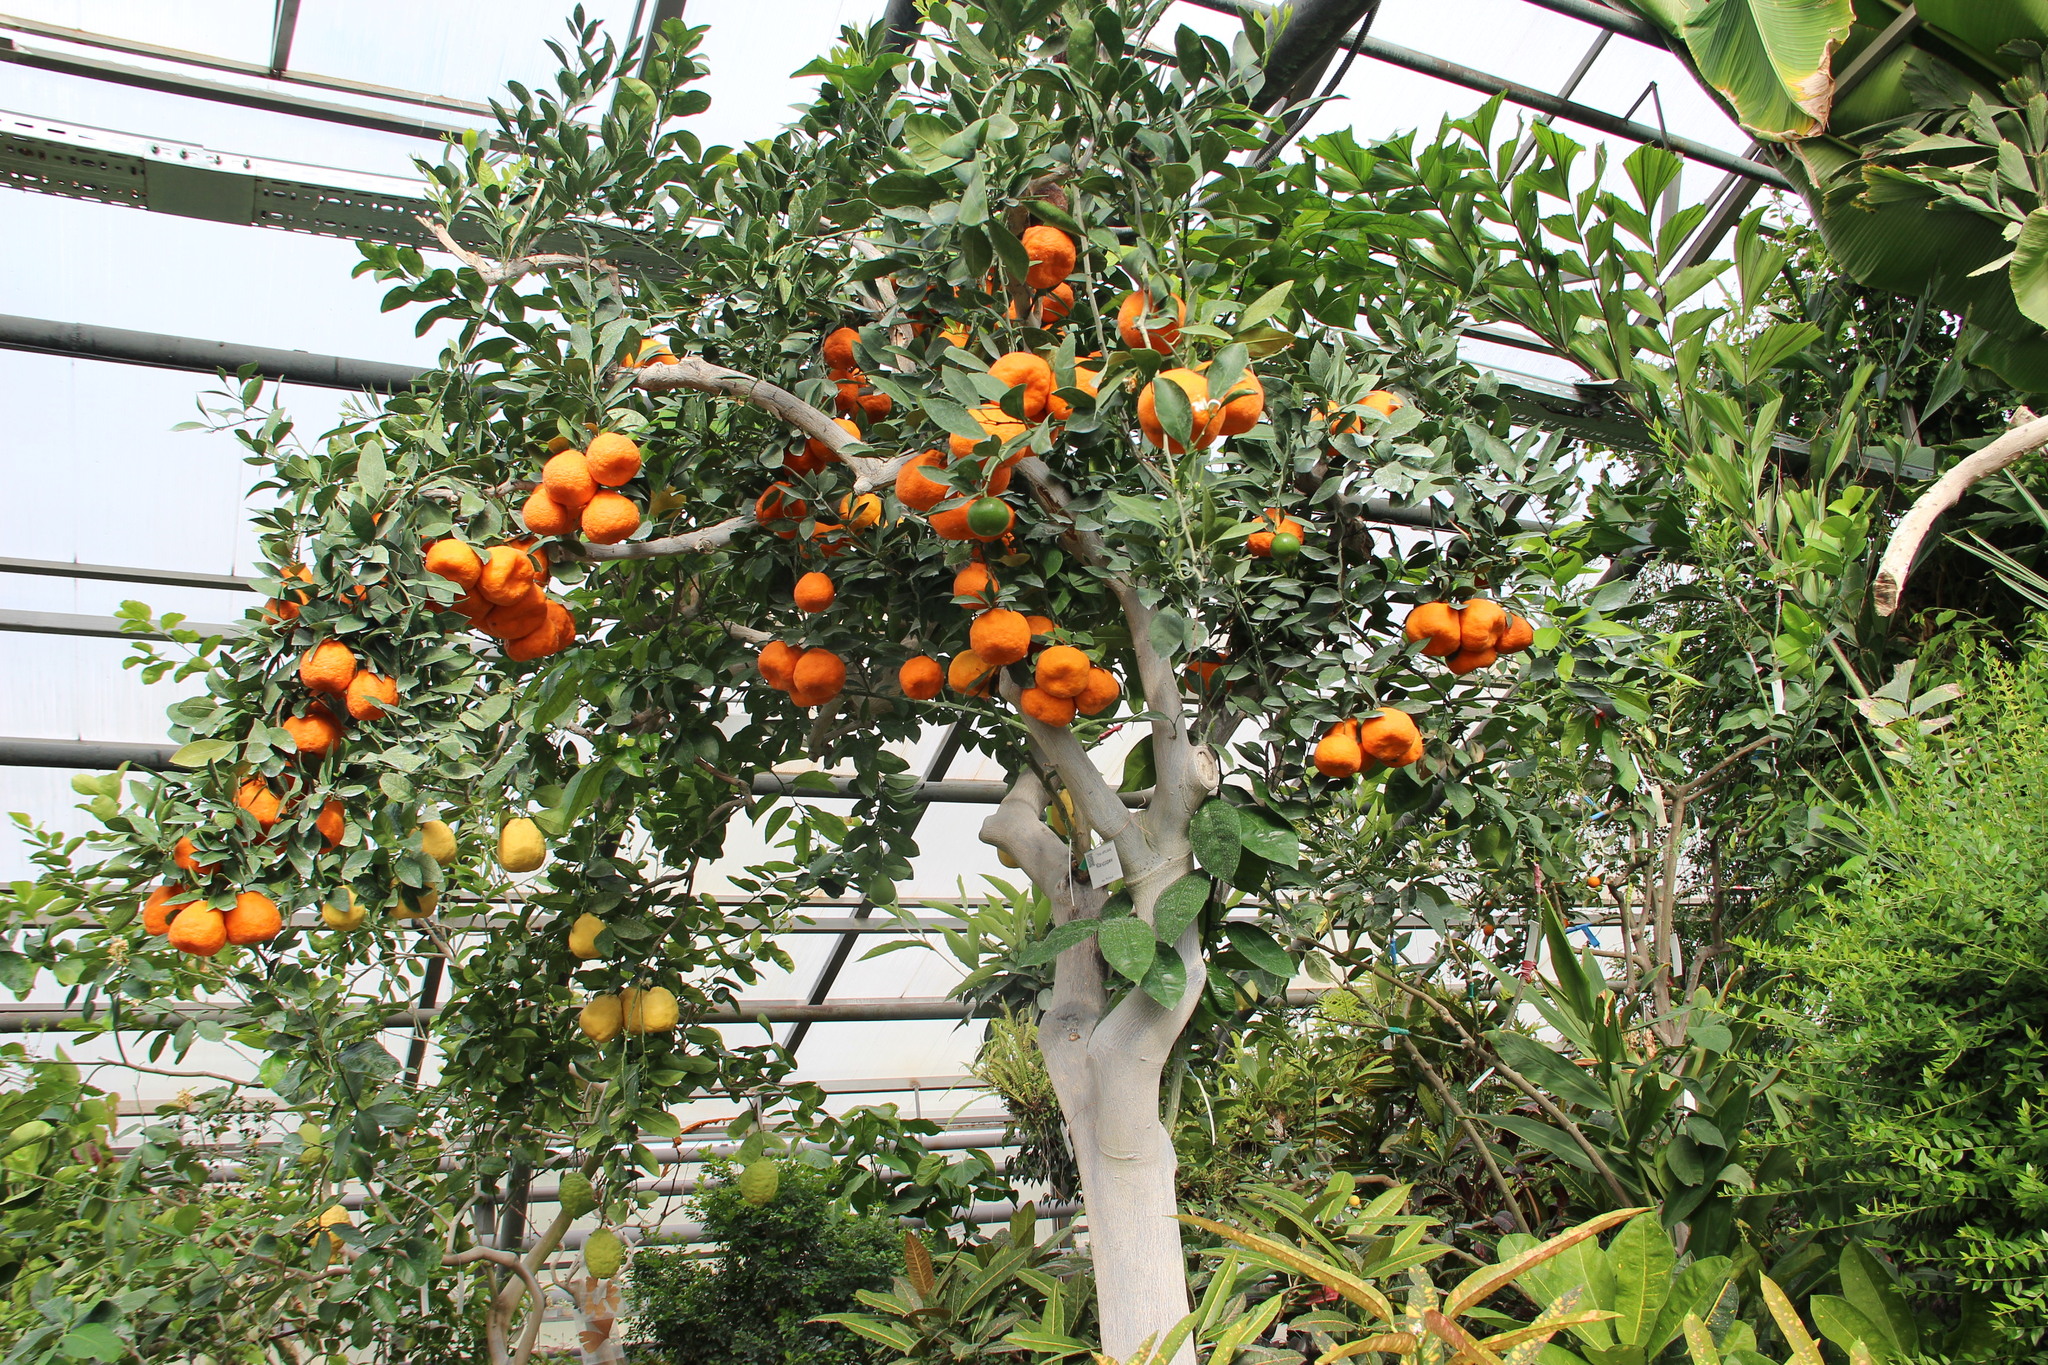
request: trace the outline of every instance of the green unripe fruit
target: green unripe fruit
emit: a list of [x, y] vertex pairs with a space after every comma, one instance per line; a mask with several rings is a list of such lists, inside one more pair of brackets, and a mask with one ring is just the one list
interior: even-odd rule
[[1280, 531], [1274, 533], [1270, 545], [1270, 556], [1275, 559], [1289, 559], [1300, 553], [1302, 546], [1301, 538], [1293, 532]]
[[625, 1248], [621, 1239], [609, 1229], [599, 1229], [590, 1235], [583, 1246], [583, 1259], [586, 1270], [591, 1277], [600, 1280], [612, 1279], [623, 1266]]
[[597, 1204], [591, 1182], [581, 1171], [567, 1173], [561, 1181], [559, 1193], [559, 1205], [563, 1213], [572, 1218], [579, 1218], [595, 1209]]
[[773, 1160], [763, 1158], [753, 1162], [744, 1168], [737, 1180], [737, 1187], [741, 1196], [749, 1205], [757, 1207], [765, 1206], [775, 1199], [779, 1185], [779, 1169]]
[[970, 532], [977, 537], [990, 538], [999, 536], [1009, 529], [1013, 515], [1008, 506], [1000, 498], [984, 497], [973, 503], [968, 510], [967, 525]]

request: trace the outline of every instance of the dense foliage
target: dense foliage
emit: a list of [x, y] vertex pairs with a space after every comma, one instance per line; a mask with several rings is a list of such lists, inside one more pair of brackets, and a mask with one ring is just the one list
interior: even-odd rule
[[708, 1185], [690, 1200], [706, 1241], [718, 1249], [709, 1257], [647, 1248], [634, 1257], [630, 1269], [634, 1338], [654, 1348], [669, 1365], [794, 1365], [798, 1362], [855, 1365], [876, 1355], [856, 1338], [811, 1319], [855, 1307], [858, 1289], [884, 1289], [902, 1266], [901, 1232], [893, 1219], [854, 1214], [832, 1196], [825, 1175], [800, 1161], [783, 1161], [774, 1200], [758, 1205], [747, 1201], [728, 1171], [707, 1170]]

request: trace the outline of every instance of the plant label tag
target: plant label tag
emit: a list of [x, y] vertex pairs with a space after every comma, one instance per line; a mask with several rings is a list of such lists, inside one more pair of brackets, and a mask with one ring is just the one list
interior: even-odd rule
[[1124, 876], [1119, 852], [1113, 843], [1104, 843], [1089, 850], [1084, 857], [1083, 863], [1089, 885], [1098, 888], [1104, 887]]

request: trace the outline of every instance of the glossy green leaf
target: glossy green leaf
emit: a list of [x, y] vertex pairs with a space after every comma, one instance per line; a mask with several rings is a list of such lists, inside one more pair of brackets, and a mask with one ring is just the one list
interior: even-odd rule
[[1211, 875], [1227, 880], [1234, 876], [1242, 851], [1242, 826], [1237, 808], [1222, 799], [1209, 799], [1196, 812], [1189, 827], [1189, 839], [1198, 865]]

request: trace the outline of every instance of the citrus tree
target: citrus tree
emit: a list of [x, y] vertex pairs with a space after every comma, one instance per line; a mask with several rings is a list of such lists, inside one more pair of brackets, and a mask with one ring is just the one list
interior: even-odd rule
[[[226, 412], [278, 500], [263, 524], [274, 599], [245, 638], [205, 647], [205, 694], [171, 708], [183, 774], [89, 791], [107, 856], [84, 870], [54, 841], [17, 949], [122, 1012], [200, 993], [240, 1002], [212, 1025], [270, 1053], [262, 1080], [311, 1119], [300, 1137], [312, 1202], [338, 1180], [374, 1183], [364, 1228], [332, 1221], [306, 1254], [352, 1261], [345, 1284], [379, 1310], [390, 1271], [419, 1284], [455, 1261], [498, 1275], [488, 1329], [496, 1359], [529, 1353], [536, 1313], [515, 1341], [513, 1311], [578, 1211], [619, 1222], [647, 1139], [677, 1134], [668, 1106], [709, 1089], [795, 1095], [789, 1119], [849, 1159], [843, 1187], [895, 1209], [969, 1201], [987, 1165], [903, 1160], [915, 1137], [883, 1114], [826, 1122], [773, 1049], [733, 1045], [700, 1021], [777, 956], [763, 930], [820, 888], [890, 902], [910, 856], [918, 790], [900, 750], [935, 725], [953, 725], [1013, 776], [981, 836], [1030, 877], [1052, 921], [1025, 956], [1052, 973], [1036, 1030], [1079, 1166], [1106, 1351], [1127, 1357], [1188, 1309], [1161, 1079], [1192, 1019], [1211, 1027], [1281, 993], [1318, 918], [1299, 881], [1297, 819], [1365, 776], [1412, 768], [1459, 785], [1520, 722], [1486, 730], [1514, 654], [1554, 648], [1559, 632], [1514, 611], [1525, 561], [1556, 600], [1590, 552], [1540, 525], [1581, 505], [1584, 483], [1566, 445], [1524, 428], [1456, 349], [1463, 294], [1396, 252], [1410, 227], [1367, 193], [1338, 212], [1314, 173], [1262, 158], [1261, 66], [1274, 37], [1254, 23], [1234, 44], [1158, 28], [1164, 0], [1000, 0], [932, 5], [917, 55], [888, 50], [878, 27], [810, 66], [821, 96], [784, 134], [728, 152], [693, 137], [696, 31], [669, 24], [650, 53], [617, 49], [578, 14], [548, 86], [511, 86], [496, 138], [471, 138], [426, 171], [445, 266], [406, 246], [365, 245], [362, 269], [450, 340], [424, 382], [304, 447], [281, 413]], [[800, 758], [836, 769], [851, 815], [785, 804], [764, 817], [778, 848], [742, 921], [691, 887], [762, 770]], [[524, 1257], [471, 1228], [481, 1198], [514, 1208], [538, 1161], [567, 1145], [588, 1179]], [[445, 1002], [402, 1016], [443, 1059], [431, 1088], [379, 1045], [427, 948], [449, 963]], [[1119, 767], [1098, 760], [1120, 731], [1139, 739]], [[458, 908], [489, 933], [460, 939], [442, 924]], [[1455, 158], [1427, 157], [1443, 189], [1466, 173]]]

